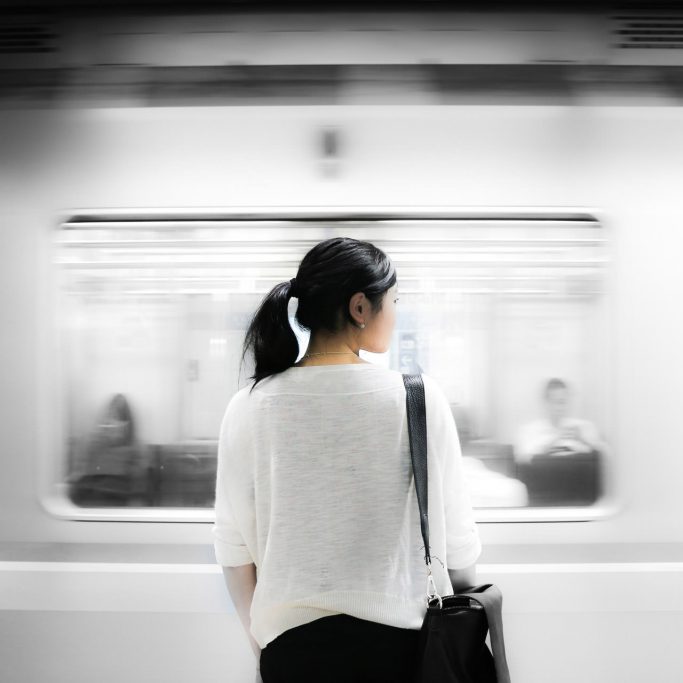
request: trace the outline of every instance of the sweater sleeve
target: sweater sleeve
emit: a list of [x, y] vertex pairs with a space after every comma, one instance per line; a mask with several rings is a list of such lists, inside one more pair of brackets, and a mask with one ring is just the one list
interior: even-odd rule
[[474, 519], [470, 495], [464, 473], [460, 443], [455, 422], [446, 396], [433, 378], [423, 374], [428, 415], [428, 440], [436, 450], [435, 456], [441, 464], [444, 508], [446, 528], [446, 564], [448, 569], [460, 569], [474, 564], [480, 555], [482, 548], [476, 524]]
[[254, 562], [239, 525], [239, 513], [240, 497], [231, 493], [231, 488], [245, 485], [240, 471], [245, 469], [238, 465], [245, 460], [246, 453], [239, 439], [241, 418], [238, 414], [242, 396], [237, 394], [229, 402], [221, 424], [217, 457], [217, 469], [215, 507], [215, 523], [212, 530], [216, 560], [221, 566], [238, 566]]

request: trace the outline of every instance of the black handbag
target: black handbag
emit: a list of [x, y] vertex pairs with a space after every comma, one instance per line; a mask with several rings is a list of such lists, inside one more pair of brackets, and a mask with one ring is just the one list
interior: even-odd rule
[[[413, 472], [420, 514], [421, 531], [424, 542], [426, 566], [428, 571], [427, 608], [418, 641], [418, 662], [413, 683], [511, 683], [505, 653], [502, 622], [502, 594], [494, 584], [486, 584], [472, 587], [453, 595], [439, 596], [432, 576], [429, 543], [428, 508], [427, 429], [424, 384], [421, 374], [404, 374], [409, 437]], [[488, 630], [493, 654], [485, 642]]]

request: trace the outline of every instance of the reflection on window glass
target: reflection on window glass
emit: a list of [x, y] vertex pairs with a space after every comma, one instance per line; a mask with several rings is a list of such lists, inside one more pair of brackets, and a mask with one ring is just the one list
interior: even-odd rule
[[[338, 234], [369, 240], [387, 252], [397, 266], [400, 297], [394, 341], [386, 357], [365, 356], [401, 372], [425, 372], [435, 377], [449, 399], [461, 442], [466, 471], [475, 507], [590, 506], [604, 493], [609, 424], [606, 304], [604, 295], [608, 247], [603, 229], [589, 215], [557, 216], [434, 218], [353, 221], [241, 220], [234, 219], [112, 220], [75, 219], [63, 225], [58, 235], [63, 413], [65, 490], [75, 505], [82, 507], [213, 507], [218, 429], [229, 399], [248, 382], [249, 365], [240, 367], [242, 343], [249, 320], [267, 290], [293, 276], [303, 255], [318, 241]], [[296, 328], [303, 354], [307, 340], [307, 331]]]

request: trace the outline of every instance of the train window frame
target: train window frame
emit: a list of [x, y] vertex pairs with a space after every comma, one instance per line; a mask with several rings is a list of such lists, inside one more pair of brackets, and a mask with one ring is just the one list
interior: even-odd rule
[[[432, 226], [443, 222], [500, 223], [582, 223], [601, 229], [607, 248], [602, 262], [605, 327], [610, 349], [614, 348], [615, 340], [611, 301], [614, 296], [611, 242], [608, 223], [598, 209], [577, 207], [501, 207], [496, 209], [477, 207], [335, 207], [325, 209], [303, 207], [246, 207], [221, 210], [209, 209], [188, 209], [172, 211], [158, 209], [118, 210], [79, 209], [67, 212], [55, 224], [55, 237], [67, 230], [140, 223], [163, 223], [169, 226], [209, 221], [234, 226], [243, 225], [282, 228], [286, 223], [307, 230], [306, 244], [329, 238], [343, 225], [346, 232], [360, 225], [373, 224], [378, 236], [364, 238], [378, 243], [390, 228], [405, 227], [423, 221]], [[53, 238], [49, 252], [45, 292], [46, 302], [54, 313], [48, 333], [52, 342], [49, 353], [39, 361], [42, 423], [39, 430], [38, 498], [43, 508], [55, 518], [81, 521], [214, 523], [214, 513], [211, 507], [80, 507], [70, 500], [63, 480], [66, 444], [59, 398], [63, 377], [63, 350], [59, 344], [61, 319], [60, 268], [60, 243]], [[610, 458], [602, 479], [603, 494], [591, 505], [474, 508], [476, 522], [487, 523], [570, 522], [599, 520], [615, 515], [621, 507], [617, 489], [614, 458]], [[616, 435], [614, 352], [601, 360], [607, 364], [605, 422], [601, 429]], [[61, 444], [56, 457], [54, 443]], [[611, 448], [619, 445], [608, 439]]]

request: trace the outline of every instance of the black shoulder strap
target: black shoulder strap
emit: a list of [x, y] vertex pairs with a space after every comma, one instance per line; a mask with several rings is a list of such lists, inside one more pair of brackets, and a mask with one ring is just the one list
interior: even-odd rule
[[406, 391], [406, 410], [413, 472], [420, 514], [421, 529], [425, 550], [425, 564], [431, 564], [429, 543], [428, 504], [428, 489], [426, 407], [423, 377], [419, 374], [403, 374], [403, 379]]

